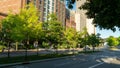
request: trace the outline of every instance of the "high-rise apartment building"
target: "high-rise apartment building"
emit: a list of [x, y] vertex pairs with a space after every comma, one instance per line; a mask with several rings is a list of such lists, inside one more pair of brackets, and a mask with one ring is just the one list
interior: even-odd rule
[[63, 26], [65, 26], [65, 21], [66, 13], [65, 0], [56, 0], [55, 7], [55, 12], [57, 16], [59, 21], [62, 22]]
[[92, 19], [88, 19], [85, 13], [87, 12], [85, 10], [81, 10], [78, 8], [86, 2], [86, 0], [76, 0], [76, 11], [75, 18], [76, 26], [76, 30], [81, 32], [82, 31], [84, 30], [82, 29], [86, 27], [89, 34], [91, 34], [95, 33], [95, 28], [93, 24], [92, 23]]
[[54, 12], [54, 5], [55, 1], [53, 0], [40, 0], [40, 10], [39, 8], [40, 12], [41, 15], [40, 20], [43, 22], [48, 20], [48, 16], [47, 18], [48, 14], [49, 14], [53, 12]]
[[39, 4], [40, 3], [39, 7], [40, 5], [39, 9], [40, 7], [39, 11], [40, 9], [40, 17], [41, 15], [40, 19], [43, 23], [44, 22], [48, 20], [48, 15], [52, 13], [55, 13], [57, 16], [59, 21], [62, 22], [63, 26], [65, 26], [65, 7], [66, 9], [65, 4], [65, 0], [40, 0]]
[[11, 11], [14, 13], [19, 13], [19, 12], [21, 9], [22, 8], [27, 4], [31, 2], [33, 2], [33, 5], [34, 3], [36, 7], [40, 13], [40, 21], [44, 22], [48, 20], [48, 15], [52, 13], [55, 13], [57, 15], [58, 19], [63, 25], [64, 27], [65, 25], [65, 7], [66, 9], [65, 4], [65, 0], [0, 0], [0, 17], [2, 18], [6, 16], [7, 16], [8, 12]]
[[75, 10], [66, 9], [66, 29], [69, 28], [74, 28], [72, 29], [76, 30], [76, 26], [75, 17]]

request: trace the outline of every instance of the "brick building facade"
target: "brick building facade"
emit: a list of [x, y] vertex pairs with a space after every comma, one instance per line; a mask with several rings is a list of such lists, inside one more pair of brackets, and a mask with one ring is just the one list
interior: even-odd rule
[[0, 19], [1, 19], [7, 16], [9, 12], [15, 13], [15, 14], [20, 12], [20, 10], [25, 4], [25, 0], [11, 0], [13, 1], [9, 0], [0, 0]]
[[72, 29], [76, 30], [76, 26], [75, 17], [75, 11], [73, 10], [66, 9], [66, 29], [69, 28], [74, 28]]

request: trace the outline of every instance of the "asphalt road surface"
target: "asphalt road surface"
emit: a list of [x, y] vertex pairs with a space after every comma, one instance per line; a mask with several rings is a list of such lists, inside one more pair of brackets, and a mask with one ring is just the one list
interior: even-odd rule
[[92, 54], [83, 54], [75, 56], [74, 56], [71, 58], [62, 59], [49, 61], [40, 62], [34, 63], [23, 65], [19, 65], [8, 67], [6, 68], [120, 68], [120, 51], [111, 51], [107, 50], [105, 51]]

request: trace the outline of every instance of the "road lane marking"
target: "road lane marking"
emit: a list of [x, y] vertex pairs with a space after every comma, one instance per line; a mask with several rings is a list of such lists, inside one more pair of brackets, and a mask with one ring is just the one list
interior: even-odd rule
[[102, 63], [99, 63], [89, 67], [87, 68], [94, 68], [100, 65], [104, 64], [104, 62], [100, 62]]

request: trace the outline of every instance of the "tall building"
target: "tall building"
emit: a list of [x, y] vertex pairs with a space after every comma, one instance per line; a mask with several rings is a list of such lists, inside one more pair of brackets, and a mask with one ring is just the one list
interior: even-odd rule
[[66, 29], [69, 28], [73, 28], [75, 31], [76, 29], [75, 16], [75, 11], [74, 10], [66, 9]]
[[48, 20], [48, 14], [52, 13], [53, 11], [54, 13], [54, 5], [55, 1], [53, 0], [40, 0], [40, 10], [39, 8], [40, 12], [41, 15], [40, 20], [43, 22]]
[[48, 15], [52, 13], [55, 13], [57, 16], [59, 21], [62, 22], [63, 26], [65, 26], [65, 7], [66, 9], [65, 4], [65, 0], [0, 0], [0, 17], [2, 18], [8, 15], [8, 12], [11, 11], [14, 13], [19, 13], [19, 12], [21, 9], [22, 8], [27, 4], [31, 2], [33, 2], [34, 5], [35, 3], [35, 5], [38, 10], [39, 12], [40, 10], [40, 21], [44, 22], [48, 20]]
[[39, 7], [40, 5], [39, 9], [40, 7], [39, 11], [40, 9], [40, 15], [41, 13], [40, 17], [41, 15], [40, 19], [43, 23], [44, 22], [48, 20], [48, 15], [52, 13], [55, 13], [57, 16], [59, 21], [62, 22], [63, 26], [65, 26], [65, 7], [66, 9], [65, 4], [65, 0], [40, 0], [39, 4], [40, 3]]
[[0, 0], [0, 19], [1, 19], [7, 16], [9, 12], [11, 12], [15, 14], [20, 12], [20, 9], [24, 6], [25, 2], [25, 0], [11, 0], [13, 1], [9, 0]]
[[93, 24], [92, 23], [92, 19], [88, 19], [85, 13], [87, 12], [85, 10], [81, 10], [78, 8], [86, 2], [86, 0], [76, 0], [76, 11], [75, 18], [76, 26], [76, 30], [81, 32], [82, 31], [84, 30], [82, 29], [86, 27], [89, 34], [91, 34], [95, 33], [95, 28]]
[[59, 21], [62, 22], [63, 26], [65, 26], [65, 21], [66, 13], [65, 0], [54, 0], [56, 1], [55, 4], [55, 12], [57, 16]]

